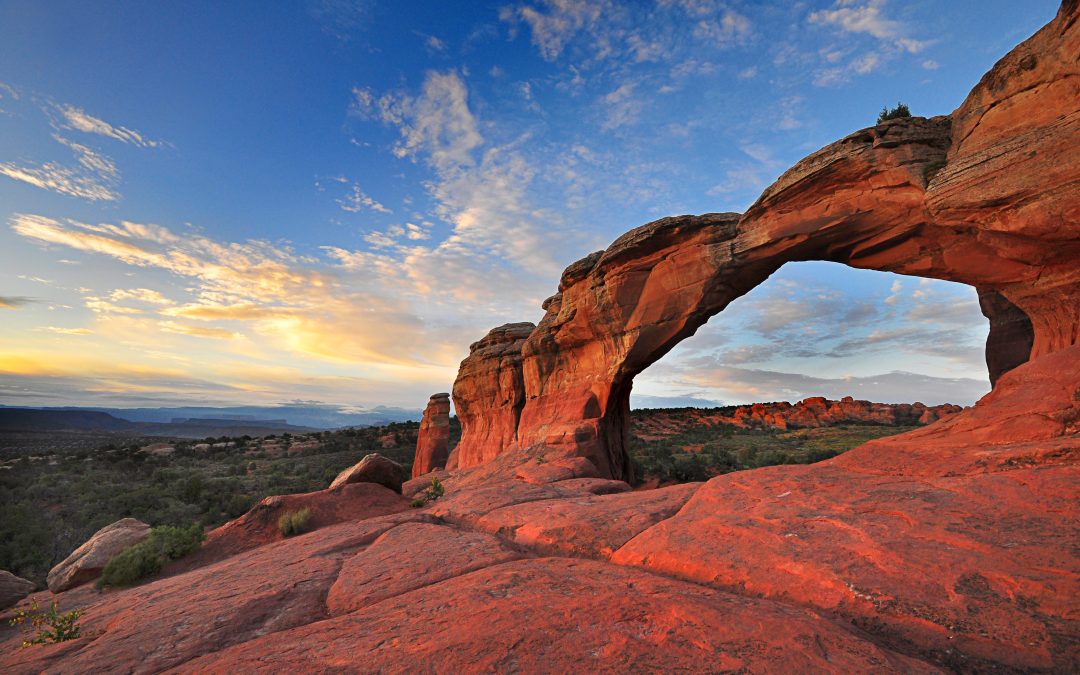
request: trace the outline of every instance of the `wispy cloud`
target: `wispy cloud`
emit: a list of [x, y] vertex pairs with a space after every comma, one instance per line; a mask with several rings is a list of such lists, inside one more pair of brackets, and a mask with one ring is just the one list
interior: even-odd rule
[[21, 296], [0, 296], [0, 309], [17, 309], [35, 301], [32, 298]]
[[156, 148], [162, 145], [161, 141], [146, 138], [138, 131], [120, 125], [115, 126], [99, 118], [89, 114], [82, 109], [69, 104], [59, 104], [54, 107], [61, 119], [60, 124], [61, 128], [107, 137], [125, 143], [143, 147]]
[[885, 13], [886, 0], [868, 0], [864, 3], [853, 0], [838, 0], [833, 8], [811, 12], [808, 17], [808, 23], [836, 28], [841, 34], [852, 36], [865, 35], [876, 39], [874, 49], [857, 54], [852, 54], [852, 48], [823, 50], [822, 55], [827, 67], [818, 70], [812, 82], [817, 86], [828, 87], [839, 86], [850, 81], [852, 77], [870, 74], [899, 54], [918, 54], [933, 42], [912, 38], [909, 28], [904, 23], [887, 17]]
[[40, 188], [53, 191], [58, 193], [91, 201], [115, 201], [121, 197], [118, 193], [97, 175], [87, 172], [85, 167], [78, 168], [50, 162], [35, 166], [21, 166], [11, 162], [0, 163], [0, 173], [12, 179]]
[[886, 17], [883, 11], [887, 0], [872, 0], [862, 3], [851, 0], [837, 0], [834, 9], [814, 11], [809, 16], [809, 21], [813, 23], [834, 26], [847, 33], [868, 34], [884, 42], [892, 44], [911, 53], [918, 53], [930, 43], [913, 39], [908, 33], [907, 27], [903, 23]]

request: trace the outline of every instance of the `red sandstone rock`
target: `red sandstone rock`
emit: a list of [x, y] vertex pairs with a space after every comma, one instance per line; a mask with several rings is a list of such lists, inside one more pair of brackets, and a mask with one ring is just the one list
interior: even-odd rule
[[174, 563], [169, 569], [173, 571], [193, 569], [284, 538], [278, 528], [278, 519], [287, 512], [310, 509], [309, 529], [316, 530], [339, 523], [392, 514], [408, 510], [408, 501], [385, 486], [367, 482], [348, 484], [334, 490], [329, 489], [311, 493], [275, 496], [265, 498], [242, 516], [210, 532], [199, 551]]
[[503, 448], [513, 443], [525, 392], [521, 374], [521, 346], [535, 327], [532, 323], [515, 323], [494, 328], [482, 339], [470, 346], [470, 355], [462, 362], [453, 390], [454, 406], [463, 429], [469, 428], [468, 438], [464, 436], [450, 455], [446, 468], [451, 469], [482, 464], [494, 458]]
[[139, 543], [149, 537], [151, 528], [146, 524], [133, 518], [124, 518], [101, 529], [94, 533], [89, 540], [80, 546], [63, 561], [50, 570], [47, 577], [47, 585], [52, 593], [58, 593], [95, 579], [99, 576], [110, 559], [127, 547]]
[[655, 490], [598, 496], [592, 495], [535, 501], [508, 506], [491, 511], [477, 521], [477, 528], [503, 536], [520, 545], [551, 554], [585, 557], [605, 558], [639, 533], [674, 515], [702, 484], [690, 483]]
[[181, 672], [326, 671], [356, 668], [378, 672], [406, 669], [415, 672], [631, 672], [635, 671], [858, 672], [934, 672], [930, 665], [886, 650], [814, 613], [761, 600], [749, 599], [596, 562], [558, 559], [511, 561], [431, 586], [317, 624], [274, 635], [218, 652], [185, 665]]
[[496, 564], [520, 558], [519, 554], [506, 547], [496, 538], [483, 533], [463, 531], [444, 526], [420, 523], [400, 525], [384, 533], [367, 548], [346, 559], [327, 597], [327, 607], [331, 616], [346, 614], [383, 600]]
[[1080, 597], [1080, 557], [1072, 543], [1080, 539], [1080, 507], [1076, 501], [1080, 454], [1080, 349], [1078, 345], [1022, 366], [1004, 375], [997, 388], [974, 407], [932, 426], [895, 437], [876, 440], [829, 461], [806, 467], [778, 467], [717, 477], [702, 487], [678, 514], [639, 535], [612, 555], [612, 560], [720, 587], [802, 604], [837, 613], [890, 638], [889, 644], [913, 644], [950, 666], [980, 669], [996, 664], [1015, 668], [1073, 670], [1080, 655], [1069, 643], [1080, 631], [1074, 598]]
[[344, 560], [388, 530], [407, 520], [423, 520], [427, 517], [412, 511], [398, 515], [335, 525], [246, 552], [198, 569], [153, 581], [135, 588], [99, 593], [76, 590], [57, 597], [63, 610], [83, 608], [82, 638], [53, 649], [18, 649], [19, 634], [12, 628], [0, 633], [0, 671], [7, 673], [51, 672], [78, 673], [103, 672], [159, 672], [185, 663], [201, 655], [253, 639], [324, 619], [328, 615], [324, 600]]
[[448, 457], [448, 447], [450, 431], [450, 395], [446, 393], [439, 393], [431, 396], [423, 414], [420, 425], [412, 470], [412, 479], [436, 470], [445, 468]]
[[[1032, 358], [1076, 343], [1080, 333], [1080, 250], [1080, 164], [1076, 151], [1080, 125], [1076, 4], [1066, 3], [1056, 19], [996, 65], [951, 117], [896, 119], [855, 133], [807, 157], [779, 178], [745, 214], [713, 214], [662, 219], [626, 233], [605, 250], [568, 267], [556, 294], [545, 303], [547, 313], [516, 355], [507, 345], [498, 353], [502, 368], [481, 369], [472, 357], [463, 363], [454, 391], [492, 391], [496, 381], [514, 382], [514, 397], [485, 397], [488, 412], [463, 418], [462, 452], [455, 467], [476, 466], [509, 449], [547, 446], [550, 456], [588, 457], [606, 477], [630, 479], [625, 449], [625, 429], [632, 378], [727, 305], [788, 261], [817, 259], [906, 274], [959, 281], [1002, 296], [1031, 322]], [[1020, 361], [1027, 336], [1008, 333], [1026, 324], [1013, 312], [990, 309], [992, 378]]]
[[403, 466], [376, 453], [367, 455], [353, 466], [340, 472], [330, 485], [328, 489], [332, 490], [348, 484], [361, 483], [371, 483], [378, 484], [400, 493], [405, 479]]

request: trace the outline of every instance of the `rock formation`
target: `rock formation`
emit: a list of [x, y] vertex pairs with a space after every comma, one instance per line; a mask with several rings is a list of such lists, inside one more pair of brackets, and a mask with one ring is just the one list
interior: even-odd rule
[[333, 490], [342, 486], [355, 483], [370, 483], [379, 484], [400, 494], [405, 477], [405, 472], [403, 467], [396, 462], [376, 453], [371, 453], [362, 458], [357, 464], [343, 471], [333, 480], [328, 489]]
[[436, 470], [445, 468], [447, 463], [450, 428], [450, 393], [438, 393], [431, 396], [423, 414], [419, 429], [412, 471], [412, 479]]
[[927, 406], [921, 403], [907, 404], [889, 404], [858, 400], [849, 396], [838, 400], [829, 400], [822, 397], [811, 397], [793, 404], [787, 402], [754, 404], [716, 410], [691, 409], [653, 410], [646, 415], [636, 417], [632, 425], [633, 435], [646, 440], [655, 440], [679, 433], [690, 427], [729, 425], [742, 428], [754, 427], [784, 430], [791, 428], [813, 428], [852, 423], [891, 425], [929, 424], [963, 409], [959, 406], [950, 404]]
[[47, 584], [50, 591], [58, 593], [95, 579], [99, 576], [110, 559], [127, 547], [139, 543], [149, 537], [151, 528], [147, 524], [132, 518], [124, 518], [97, 531], [63, 561], [51, 569], [47, 576]]
[[[550, 453], [589, 458], [603, 475], [626, 480], [632, 476], [624, 444], [632, 379], [729, 304], [790, 261], [827, 260], [864, 268], [962, 282], [979, 288], [991, 327], [987, 358], [993, 380], [1022, 362], [1076, 344], [1080, 330], [1080, 168], [1075, 153], [1080, 132], [1078, 44], [1071, 3], [1067, 2], [1058, 18], [995, 65], [952, 116], [895, 119], [855, 133], [805, 158], [777, 180], [746, 213], [665, 218], [638, 228], [567, 268], [541, 322], [524, 340], [519, 356], [508, 342], [501, 343], [497, 362], [472, 354], [463, 363], [454, 388], [456, 404], [470, 403], [470, 416], [461, 416], [463, 435], [455, 467], [476, 466], [502, 451], [546, 447]], [[501, 383], [513, 383], [510, 397], [476, 394], [507, 389]]]
[[34, 590], [35, 586], [34, 582], [19, 577], [5, 570], [0, 570], [0, 611], [13, 606], [28, 595]]
[[[99, 593], [79, 587], [58, 597], [64, 609], [83, 608], [83, 636], [61, 644], [19, 651], [17, 633], [0, 627], [0, 670], [11, 673], [129, 671], [205, 672], [383, 670], [869, 672], [1077, 672], [1080, 629], [1080, 509], [1080, 347], [1077, 343], [1080, 213], [1078, 134], [1080, 4], [1069, 0], [1051, 23], [1000, 61], [949, 118], [895, 120], [849, 136], [800, 162], [745, 213], [667, 218], [637, 229], [567, 270], [541, 324], [503, 326], [472, 346], [453, 389], [465, 435], [439, 476], [446, 494], [414, 510], [392, 491], [368, 483], [279, 498], [290, 504], [332, 503], [364, 490], [398, 512], [380, 514], [373, 501], [307, 535], [281, 540], [263, 538], [255, 511], [221, 528], [204, 546], [216, 555], [135, 588]], [[988, 354], [994, 389], [975, 405], [912, 432], [871, 442], [825, 462], [724, 474], [705, 483], [629, 492], [623, 440], [631, 378], [787, 260], [821, 259], [969, 283], [979, 289], [991, 327]], [[859, 402], [806, 400], [799, 414], [815, 421]], [[249, 546], [227, 549], [230, 527], [239, 541], [250, 527]]]
[[463, 437], [451, 454], [446, 468], [451, 469], [461, 466], [474, 466], [491, 460], [504, 448], [514, 443], [525, 392], [521, 371], [522, 349], [525, 340], [535, 328], [534, 324], [525, 322], [504, 325], [493, 329], [482, 339], [470, 346], [470, 354], [462, 363], [453, 393], [455, 410], [463, 429], [467, 427], [470, 431], [467, 438]]

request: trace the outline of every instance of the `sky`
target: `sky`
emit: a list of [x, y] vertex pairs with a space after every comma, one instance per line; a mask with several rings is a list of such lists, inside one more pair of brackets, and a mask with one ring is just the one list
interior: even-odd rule
[[[745, 210], [768, 185], [801, 157], [874, 121], [879, 110], [903, 100], [916, 115], [949, 114], [994, 62], [1053, 17], [1057, 2], [841, 0], [807, 2], [542, 0], [461, 3], [360, 0], [152, 3], [0, 0], [0, 404], [114, 406], [273, 404], [308, 400], [355, 408], [389, 405], [420, 408], [430, 393], [449, 390], [469, 344], [502, 322], [540, 321], [542, 300], [555, 291], [561, 269], [634, 227], [666, 215]], [[971, 287], [807, 261], [786, 266], [636, 378], [635, 403], [737, 403], [848, 395], [875, 400], [972, 403], [989, 389], [982, 353], [987, 327]]]

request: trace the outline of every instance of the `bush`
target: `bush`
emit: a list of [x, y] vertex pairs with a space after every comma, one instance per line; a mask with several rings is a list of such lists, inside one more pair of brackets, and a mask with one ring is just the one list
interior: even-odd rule
[[898, 102], [895, 108], [889, 109], [888, 107], [884, 107], [877, 117], [877, 124], [880, 124], [888, 120], [903, 118], [907, 118], [912, 116], [910, 110], [906, 104]]
[[303, 533], [308, 531], [311, 514], [311, 509], [306, 507], [298, 511], [293, 511], [287, 512], [280, 517], [278, 521], [278, 528], [283, 536], [288, 537]]
[[198, 549], [204, 537], [203, 529], [200, 523], [194, 523], [188, 527], [159, 526], [152, 529], [150, 537], [142, 542], [126, 548], [107, 563], [97, 584], [98, 588], [107, 587], [124, 587], [134, 585], [140, 581], [159, 572], [163, 565], [170, 560], [178, 559]]
[[441, 482], [438, 478], [433, 476], [430, 485], [424, 492], [419, 494], [410, 502], [410, 506], [414, 508], [419, 508], [424, 506], [430, 501], [436, 500], [444, 495], [445, 491]]
[[49, 609], [40, 613], [37, 601], [33, 599], [29, 610], [24, 609], [16, 610], [14, 618], [9, 620], [10, 625], [21, 628], [25, 635], [34, 629], [38, 629], [37, 635], [31, 638], [24, 637], [21, 644], [22, 649], [37, 644], [56, 643], [74, 639], [80, 637], [81, 629], [77, 623], [82, 614], [82, 610], [73, 610], [61, 614], [57, 601], [53, 600]]

